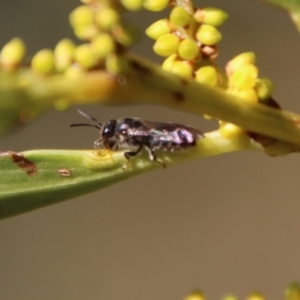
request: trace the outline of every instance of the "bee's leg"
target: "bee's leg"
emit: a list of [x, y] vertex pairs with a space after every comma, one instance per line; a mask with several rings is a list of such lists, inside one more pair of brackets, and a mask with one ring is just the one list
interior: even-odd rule
[[163, 162], [157, 159], [157, 157], [153, 149], [149, 146], [145, 146], [149, 154], [150, 161], [151, 160], [155, 162], [159, 163], [164, 167], [162, 168], [166, 168], [166, 164]]
[[94, 149], [97, 149], [98, 150], [98, 154], [101, 156], [103, 156], [107, 155], [108, 151], [108, 148], [103, 147], [102, 139], [100, 138], [94, 142]]
[[102, 141], [102, 139], [97, 139], [94, 143], [94, 148], [96, 149], [100, 148], [101, 143]]
[[127, 160], [127, 162], [125, 166], [123, 166], [124, 171], [125, 170], [127, 169], [130, 162], [130, 158], [135, 156], [142, 150], [143, 146], [144, 145], [140, 145], [136, 151], [128, 151], [124, 152], [124, 155]]

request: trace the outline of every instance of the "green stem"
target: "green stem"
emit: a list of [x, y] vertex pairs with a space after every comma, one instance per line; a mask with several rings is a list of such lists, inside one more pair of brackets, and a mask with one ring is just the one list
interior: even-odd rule
[[140, 73], [138, 78], [128, 78], [128, 84], [135, 82], [135, 96], [139, 96], [137, 103], [143, 102], [148, 104], [163, 105], [179, 110], [201, 115], [206, 114], [222, 120], [236, 124], [247, 130], [255, 132], [286, 141], [300, 145], [300, 116], [293, 113], [278, 110], [256, 103], [248, 103], [242, 99], [230, 95], [221, 89], [213, 88], [200, 84], [193, 80], [185, 79], [164, 71], [160, 67], [134, 56], [132, 63], [137, 69], [145, 71], [142, 77]]
[[[77, 104], [99, 103], [119, 105], [145, 104], [162, 105], [178, 110], [184, 111], [199, 115], [206, 114], [221, 120], [233, 123], [245, 129], [285, 141], [300, 145], [300, 116], [289, 112], [277, 110], [255, 103], [247, 103], [243, 100], [229, 94], [219, 88], [214, 88], [202, 85], [191, 79], [185, 79], [165, 71], [153, 63], [135, 56], [129, 56], [130, 71], [124, 76], [114, 77], [103, 71], [97, 71], [89, 73], [79, 78], [67, 78], [62, 75], [57, 75], [47, 78], [38, 78], [29, 71], [22, 75], [23, 82], [26, 78], [26, 85], [22, 82], [18, 87], [7, 85], [3, 87], [0, 80], [0, 88], [1, 104], [8, 105], [14, 103], [17, 110], [17, 103], [23, 100], [20, 95], [32, 103], [31, 110], [35, 104], [40, 112], [42, 103], [48, 108], [50, 101], [54, 102], [61, 98], [69, 99], [70, 103]], [[3, 108], [0, 112], [0, 130], [2, 117], [5, 121], [7, 112]], [[1, 97], [12, 90], [9, 98]], [[21, 82], [17, 74], [16, 81]], [[13, 93], [16, 89], [19, 93]]]

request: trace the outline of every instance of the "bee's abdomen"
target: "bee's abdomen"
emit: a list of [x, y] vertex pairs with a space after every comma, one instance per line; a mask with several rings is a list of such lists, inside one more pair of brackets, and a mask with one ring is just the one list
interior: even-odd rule
[[166, 131], [156, 132], [152, 137], [151, 141], [151, 145], [154, 149], [166, 151], [171, 151], [182, 150], [190, 147], [195, 146], [198, 136], [184, 128], [176, 128], [175, 130], [171, 131]]

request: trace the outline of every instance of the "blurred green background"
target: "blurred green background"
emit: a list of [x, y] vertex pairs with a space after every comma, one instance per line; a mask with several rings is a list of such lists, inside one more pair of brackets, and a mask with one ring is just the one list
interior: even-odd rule
[[[168, 300], [181, 299], [194, 288], [201, 288], [209, 299], [219, 299], [223, 294], [234, 293], [242, 299], [254, 289], [261, 290], [268, 299], [278, 300], [283, 298], [284, 287], [292, 280], [300, 280], [300, 232], [300, 200], [299, 155], [276, 158], [271, 158], [259, 153], [245, 152], [195, 161], [143, 175], [93, 194], [6, 220], [0, 223], [0, 299], [56, 300], [95, 299]], [[300, 37], [294, 26], [285, 13], [261, 2], [252, 0], [230, 1], [206, 1], [196, 1], [196, 6], [217, 6], [229, 12], [229, 19], [221, 29], [224, 38], [220, 46], [219, 64], [223, 66], [230, 58], [244, 51], [256, 51], [261, 76], [270, 77], [276, 85], [275, 97], [285, 109], [300, 112], [300, 86], [299, 82], [300, 64]], [[58, 40], [65, 37], [74, 37], [67, 21], [69, 12], [80, 3], [74, 0], [28, 1], [0, 1], [1, 46], [17, 35], [25, 40], [29, 55], [44, 47], [53, 48]], [[34, 149], [90, 149], [98, 135], [97, 131], [89, 128], [69, 128], [69, 124], [84, 121], [77, 113], [75, 107], [64, 113], [51, 112], [22, 130], [1, 140], [1, 151], [18, 151]], [[80, 108], [102, 120], [124, 116], [131, 116], [160, 121], [174, 121], [189, 124], [205, 130], [216, 128], [216, 124], [188, 114], [157, 107], [129, 107], [111, 108], [98, 105]], [[127, 15], [128, 19], [137, 24], [142, 30], [164, 14], [141, 12]], [[160, 62], [151, 52], [152, 41], [144, 37], [134, 51]]]

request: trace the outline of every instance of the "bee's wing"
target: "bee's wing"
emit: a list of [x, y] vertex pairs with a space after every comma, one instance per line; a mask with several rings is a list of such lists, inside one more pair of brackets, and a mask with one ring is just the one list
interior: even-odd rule
[[180, 129], [184, 129], [188, 131], [194, 135], [195, 136], [202, 137], [204, 136], [203, 132], [202, 132], [196, 128], [195, 128], [191, 126], [175, 123], [167, 122], [158, 122], [144, 121], [145, 125], [146, 125], [150, 128], [148, 129], [155, 129], [159, 130], [163, 132], [171, 132]]
[[187, 126], [183, 125], [181, 128], [185, 129], [190, 132], [194, 134], [196, 137], [197, 135], [199, 139], [199, 137], [204, 137], [204, 133], [196, 128], [195, 127]]
[[142, 137], [148, 137], [151, 133], [148, 128], [144, 127], [141, 127], [137, 128], [131, 128], [127, 130], [127, 133], [129, 137], [137, 137], [135, 138]]

